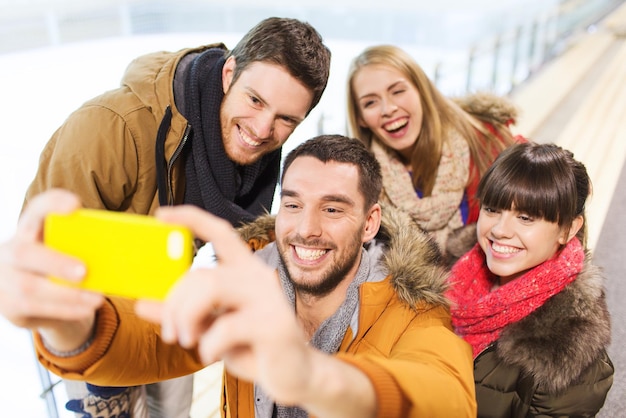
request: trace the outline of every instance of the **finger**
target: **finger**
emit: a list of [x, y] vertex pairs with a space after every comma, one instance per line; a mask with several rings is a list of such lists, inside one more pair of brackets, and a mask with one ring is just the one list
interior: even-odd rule
[[[74, 282], [82, 280], [86, 273], [86, 268], [82, 261], [50, 249], [38, 242], [32, 242], [24, 240], [16, 240], [0, 246], [0, 270], [5, 268], [12, 269], [17, 273], [20, 271], [25, 271], [40, 275], [43, 277], [57, 277]], [[11, 278], [5, 274], [0, 280]]]
[[135, 306], [135, 311], [138, 316], [145, 320], [153, 323], [160, 324], [162, 320], [163, 312], [163, 303], [151, 300], [138, 300]]
[[240, 263], [243, 257], [251, 256], [251, 251], [228, 222], [209, 213], [197, 207], [189, 205], [180, 205], [182, 206], [160, 208], [157, 216], [164, 221], [180, 224], [186, 226], [198, 237], [213, 244], [216, 255], [221, 262], [232, 263]]
[[44, 221], [46, 216], [51, 212], [68, 213], [80, 207], [80, 202], [77, 196], [68, 191], [59, 189], [51, 189], [33, 198], [26, 207], [20, 218], [16, 231], [16, 238], [21, 240], [32, 241], [41, 241]]
[[91, 315], [104, 303], [104, 297], [97, 294], [53, 283], [41, 277], [28, 273], [21, 273], [14, 276], [14, 280], [6, 280], [0, 281], [0, 310], [4, 316], [16, 325], [31, 328], [38, 325], [41, 319], [45, 319], [53, 321], [70, 321], [81, 320]]
[[242, 321], [249, 321], [249, 318], [239, 312], [232, 311], [221, 315], [215, 319], [210, 329], [203, 333], [198, 342], [198, 352], [204, 364], [209, 364], [229, 356], [234, 356], [235, 353], [241, 353], [243, 349], [250, 350], [250, 343], [255, 337], [251, 334], [249, 326], [241, 327]]
[[46, 215], [52, 212], [60, 212], [67, 213], [80, 207], [80, 203], [76, 195], [62, 189], [52, 189], [37, 196], [28, 204], [19, 221], [14, 238], [0, 247], [0, 265], [8, 265], [44, 275], [51, 275], [72, 280], [81, 280], [85, 273], [85, 267], [80, 261], [59, 254], [45, 248], [41, 243], [43, 239], [43, 227]]
[[75, 320], [90, 316], [101, 307], [106, 298], [101, 294], [63, 286], [52, 283], [48, 283], [40, 289], [38, 314], [43, 317], [49, 317], [61, 320]]
[[176, 283], [168, 295], [164, 305], [161, 319], [162, 331], [164, 339], [170, 342], [178, 342], [182, 346], [188, 348], [194, 347], [200, 337], [212, 323], [220, 304], [221, 292], [217, 287], [218, 283], [222, 281], [215, 276], [215, 270], [198, 269], [188, 273]]
[[[169, 342], [178, 342], [183, 346], [189, 348], [194, 347], [200, 337], [211, 326], [214, 319], [222, 314], [233, 311], [246, 311], [253, 321], [257, 322], [279, 311], [285, 312], [286, 320], [293, 320], [292, 310], [282, 292], [275, 272], [255, 257], [250, 262], [233, 266], [220, 265], [210, 269], [200, 268], [189, 272], [174, 285], [166, 300], [162, 320], [162, 331]], [[259, 263], [255, 267], [252, 262]]]
[[[305, 345], [305, 339], [293, 313], [292, 308], [282, 293], [278, 285], [274, 286], [264, 286], [251, 292], [249, 297], [242, 299], [225, 310], [218, 311], [212, 318], [212, 324], [203, 331], [199, 340], [199, 344], [204, 346], [203, 351], [206, 360], [214, 360], [222, 357], [232, 350], [241, 346], [260, 347], [268, 345], [286, 346], [294, 341]], [[248, 289], [242, 289], [238, 292], [234, 290], [226, 293], [239, 295], [246, 293]], [[224, 303], [224, 298], [219, 298], [220, 303]]]
[[171, 319], [165, 314], [165, 307], [164, 303], [151, 300], [138, 300], [135, 305], [135, 311], [138, 316], [143, 319], [161, 326], [161, 332], [160, 337], [165, 343], [172, 344], [177, 343], [177, 339]]

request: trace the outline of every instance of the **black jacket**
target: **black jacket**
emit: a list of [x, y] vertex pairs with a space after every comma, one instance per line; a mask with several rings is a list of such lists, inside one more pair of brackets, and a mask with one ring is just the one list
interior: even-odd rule
[[610, 321], [604, 293], [603, 278], [598, 267], [592, 265], [588, 257], [585, 261], [585, 266], [575, 281], [527, 317], [506, 327], [497, 341], [477, 356], [474, 362], [475, 383], [479, 417], [594, 417], [603, 405], [613, 381], [614, 368], [605, 350], [610, 342]]

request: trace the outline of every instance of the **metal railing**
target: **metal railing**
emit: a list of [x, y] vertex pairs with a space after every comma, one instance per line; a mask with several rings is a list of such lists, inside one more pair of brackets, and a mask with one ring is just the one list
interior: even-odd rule
[[[468, 51], [466, 61], [451, 65], [445, 62], [438, 63], [433, 71], [435, 83], [444, 91], [467, 93], [473, 91], [484, 90], [507, 95], [517, 86], [526, 80], [546, 63], [561, 53], [576, 36], [585, 31], [594, 31], [594, 25], [613, 10], [623, 3], [623, 0], [565, 0], [548, 13], [536, 17], [529, 25], [512, 27], [509, 31], [495, 34], [492, 38], [486, 39], [471, 46]], [[459, 78], [463, 84], [459, 85]]]
[[[290, 8], [259, 5], [253, 1], [241, 1], [234, 5], [226, 5], [222, 2], [191, 0], [172, 1], [120, 0], [91, 0], [87, 2], [64, 0], [49, 1], [37, 0], [0, 0], [0, 8], [4, 10], [0, 20], [0, 53], [100, 38], [138, 34], [211, 31], [243, 33], [261, 18], [270, 15], [291, 15], [308, 20], [322, 32], [327, 39], [342, 39], [376, 43], [394, 43], [420, 46], [425, 35], [415, 28], [426, 24], [435, 16], [445, 21], [445, 11], [438, 14], [423, 12], [418, 2], [411, 6], [394, 8], [394, 0], [383, 10], [360, 7], [353, 1], [346, 10], [330, 10], [324, 7], [324, 0], [307, 3], [297, 3]], [[464, 51], [458, 51], [454, 60], [447, 56], [435, 64], [431, 73], [436, 83], [443, 91], [458, 94], [479, 90], [487, 90], [497, 93], [508, 93], [561, 51], [572, 36], [587, 29], [625, 0], [562, 0], [549, 10], [542, 12], [531, 21], [520, 23], [506, 31], [499, 31], [475, 42]], [[428, 26], [423, 32], [433, 31], [437, 26]], [[427, 36], [440, 36], [436, 32]], [[483, 32], [489, 34], [488, 27]]]
[[[247, 30], [257, 20], [257, 16], [245, 15], [235, 20], [236, 8], [207, 2], [170, 2], [132, 0], [72, 2], [60, 0], [56, 2], [24, 0], [17, 7], [15, 2], [0, 0], [0, 8], [4, 10], [0, 23], [0, 54], [9, 52], [88, 39], [148, 33], [163, 33], [212, 27], [217, 32], [224, 30], [236, 32]], [[563, 0], [555, 9], [536, 18], [528, 24], [516, 26], [505, 32], [497, 33], [470, 46], [461, 59], [440, 61], [435, 64], [432, 73], [433, 79], [443, 92], [460, 94], [481, 90], [504, 94], [508, 94], [564, 49], [572, 38], [583, 31], [593, 29], [593, 25], [621, 4], [624, 0]], [[52, 389], [57, 382], [52, 382], [46, 370], [39, 367], [40, 377], [43, 388], [42, 398], [46, 401], [49, 418], [59, 417]], [[317, 121], [317, 129], [323, 134], [325, 121], [322, 112]], [[293, 12], [299, 18], [307, 18], [306, 10]], [[341, 31], [336, 34], [325, 34], [327, 38], [340, 37]], [[394, 25], [389, 16], [386, 25], [387, 30]], [[364, 32], [352, 32], [351, 37], [361, 36]], [[280, 13], [273, 13], [270, 9], [266, 14], [289, 14], [284, 10]], [[316, 26], [314, 19], [307, 19]], [[246, 7], [239, 3], [238, 8]]]

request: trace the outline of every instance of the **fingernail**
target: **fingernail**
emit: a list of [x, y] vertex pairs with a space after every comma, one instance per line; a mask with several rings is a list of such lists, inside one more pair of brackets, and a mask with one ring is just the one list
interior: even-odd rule
[[101, 304], [103, 300], [103, 296], [101, 294], [90, 292], [82, 292], [80, 296], [83, 302], [90, 305], [97, 306]]
[[169, 326], [167, 322], [163, 322], [161, 325], [161, 337], [163, 341], [168, 342], [168, 343], [172, 341], [173, 336], [171, 327]]
[[180, 345], [185, 348], [190, 348], [191, 346], [191, 339], [189, 334], [184, 332], [182, 333], [181, 334], [179, 340]]
[[68, 270], [68, 278], [75, 279], [79, 280], [84, 278], [87, 272], [86, 267], [81, 264], [77, 264]]

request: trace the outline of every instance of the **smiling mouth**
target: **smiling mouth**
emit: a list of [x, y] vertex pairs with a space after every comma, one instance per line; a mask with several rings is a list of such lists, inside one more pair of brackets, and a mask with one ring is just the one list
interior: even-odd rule
[[521, 249], [514, 247], [502, 245], [492, 242], [491, 247], [493, 251], [502, 254], [513, 254], [521, 251]]
[[401, 129], [407, 125], [408, 123], [408, 119], [401, 119], [392, 122], [383, 126], [384, 129], [388, 132], [393, 133]]
[[252, 147], [258, 147], [262, 145], [264, 143], [261, 141], [257, 141], [255, 140], [247, 134], [247, 132], [240, 127], [239, 130], [241, 139], [248, 145]]
[[322, 249], [309, 249], [301, 247], [295, 246], [294, 245], [294, 249], [296, 254], [300, 259], [309, 261], [313, 261], [318, 259], [325, 255], [329, 251]]

